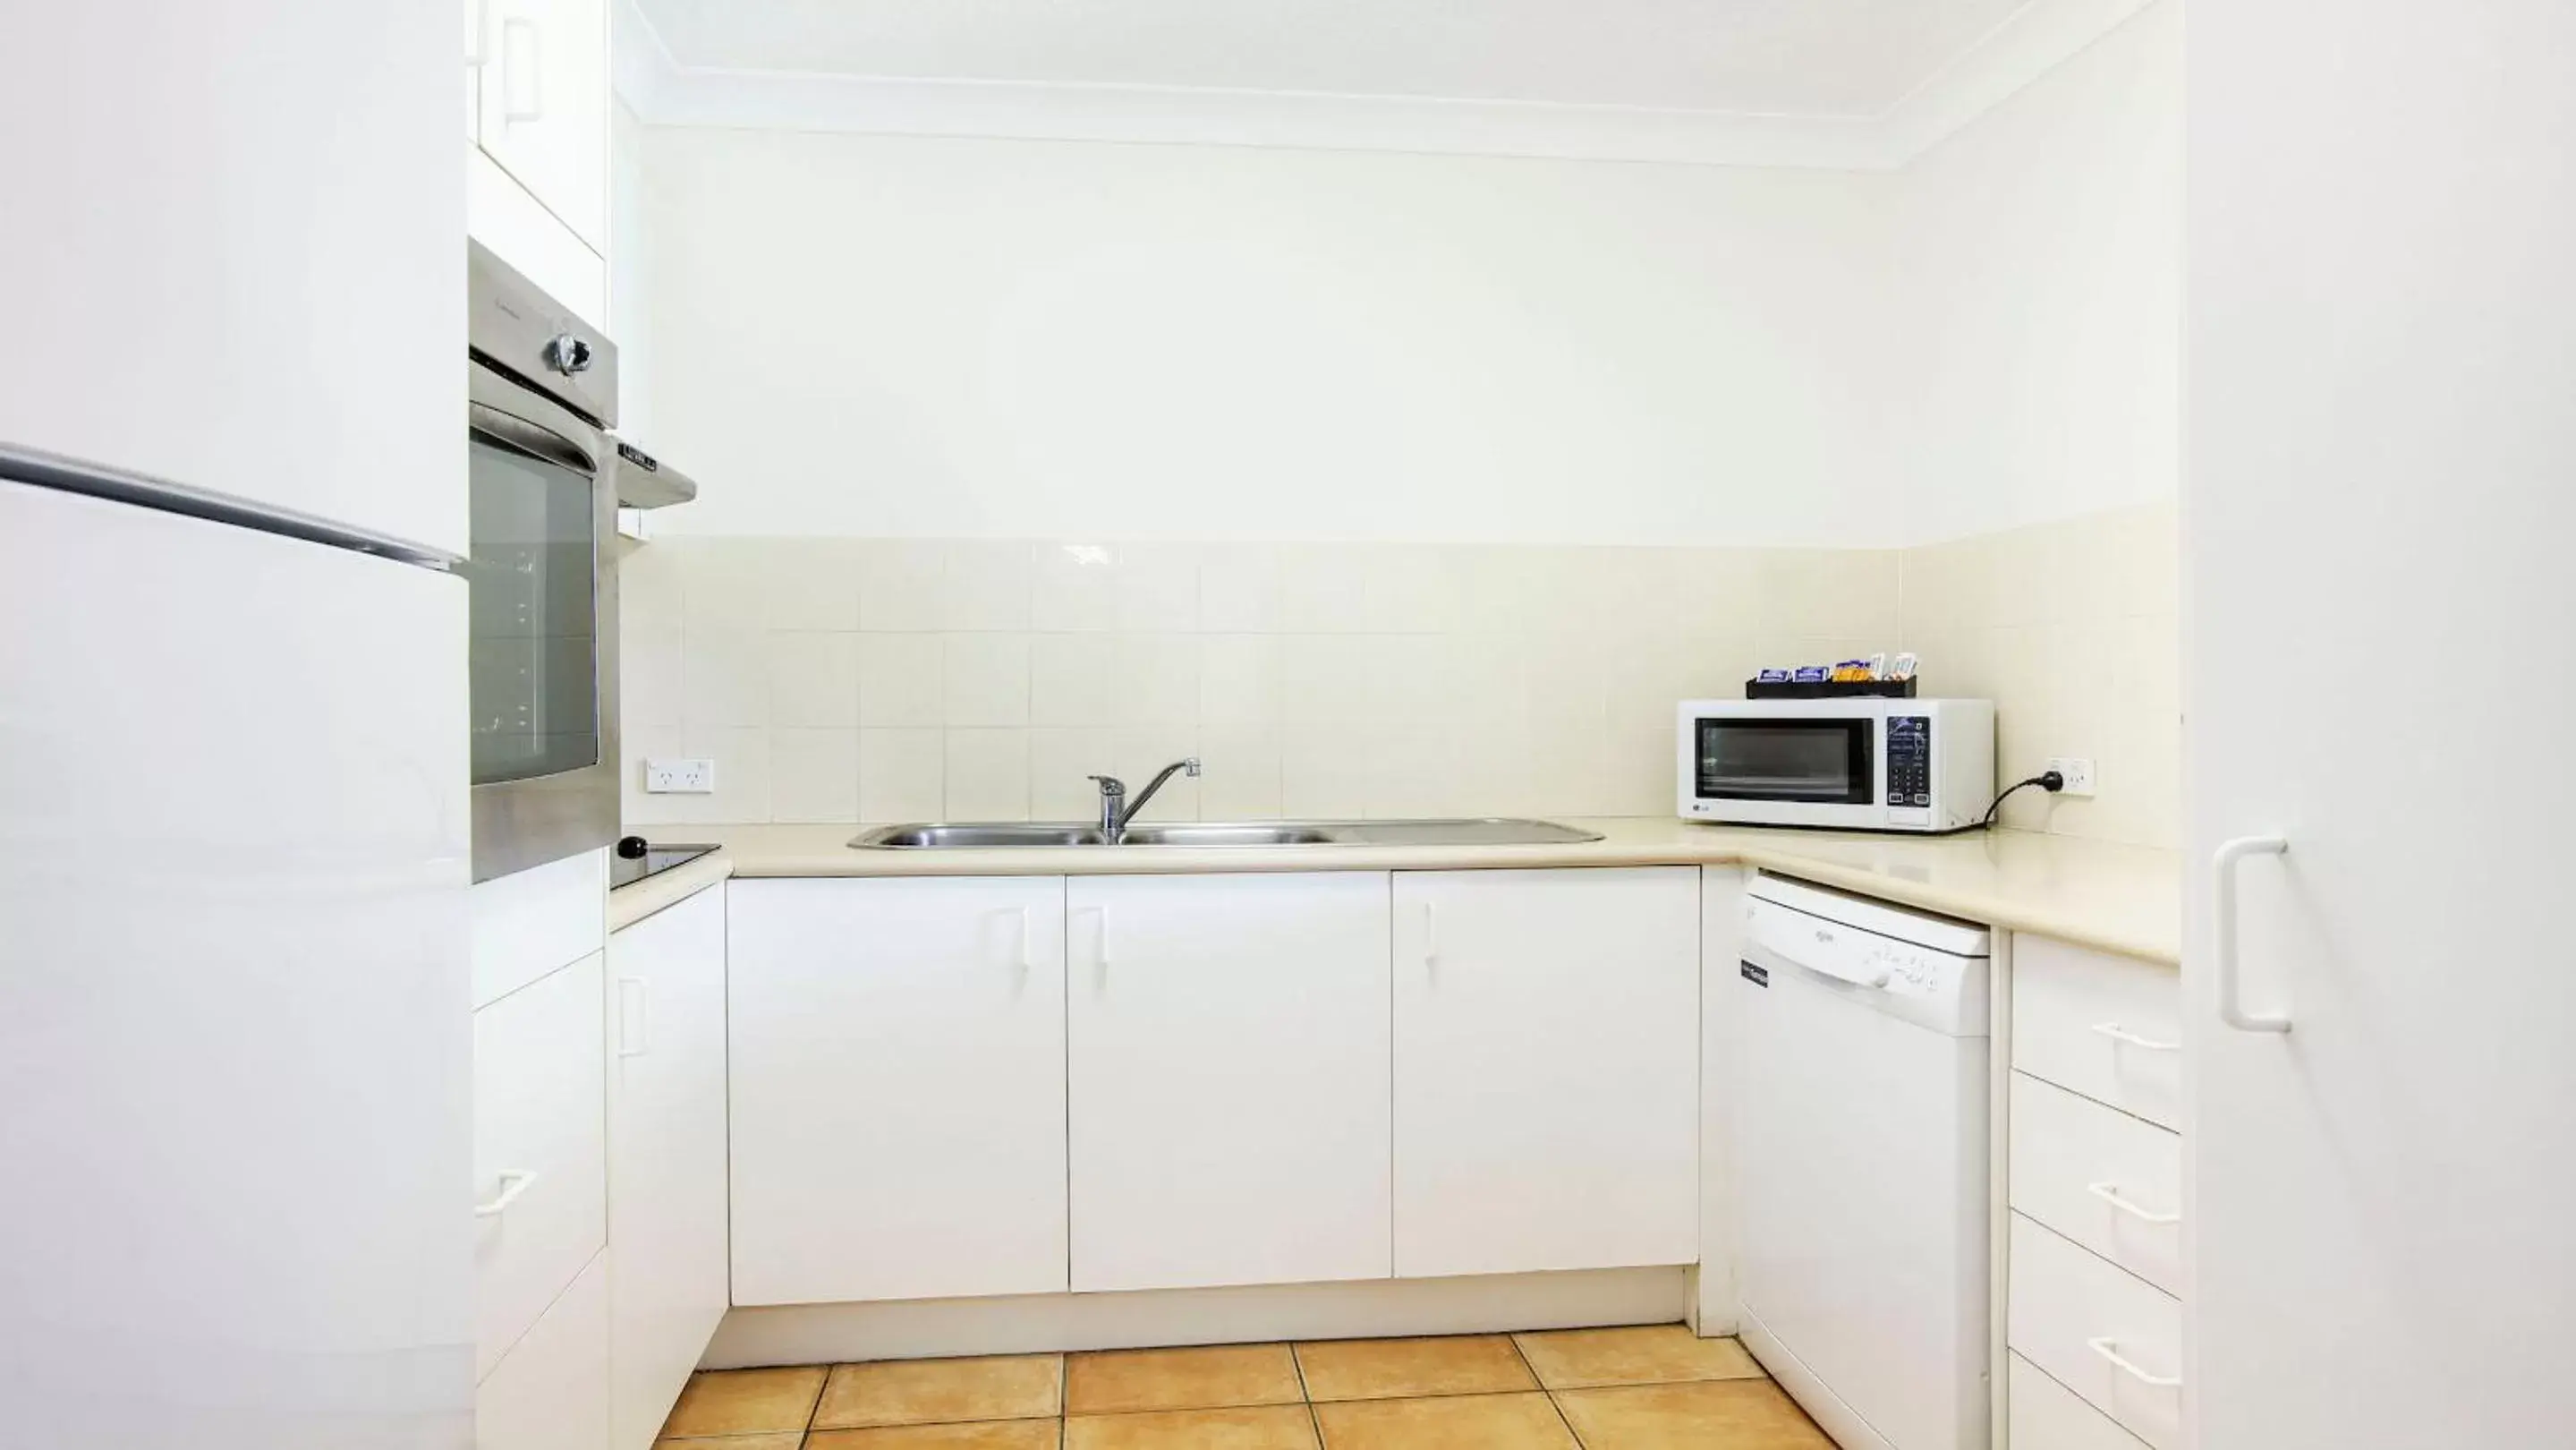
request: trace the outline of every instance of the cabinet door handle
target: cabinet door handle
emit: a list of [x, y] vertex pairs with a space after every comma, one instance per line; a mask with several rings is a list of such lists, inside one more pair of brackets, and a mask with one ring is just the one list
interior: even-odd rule
[[2121, 1044], [2147, 1051], [2162, 1053], [2180, 1052], [2180, 1043], [2147, 1038], [2128, 1031], [2116, 1022], [2093, 1023], [2091, 1031]]
[[1427, 900], [1422, 903], [1423, 935], [1423, 958], [1426, 965], [1436, 964], [1442, 956], [1440, 952], [1436, 903]]
[[2182, 1384], [2181, 1377], [2159, 1375], [2148, 1372], [2119, 1354], [2116, 1340], [2108, 1338], [2093, 1338], [2086, 1341], [2089, 1348], [2115, 1368], [2143, 1384], [2157, 1388], [2175, 1388]]
[[[524, 16], [510, 16], [503, 20], [501, 49], [505, 123], [526, 123], [543, 119], [541, 35], [534, 21]], [[513, 39], [525, 36], [526, 65], [517, 64]], [[519, 77], [526, 76], [527, 102], [522, 106], [517, 99]]]
[[618, 1002], [618, 1055], [622, 1058], [644, 1055], [649, 1051], [650, 1010], [649, 985], [644, 979], [625, 977], [617, 980]]
[[1028, 907], [997, 907], [985, 913], [987, 921], [997, 919], [1007, 922], [1016, 921], [1016, 947], [1005, 953], [1005, 964], [1024, 974], [1033, 968], [1031, 916]]
[[466, 65], [472, 69], [480, 69], [487, 62], [486, 41], [489, 20], [487, 0], [476, 0], [471, 13], [471, 23], [472, 33], [466, 55]]
[[477, 1218], [500, 1217], [523, 1193], [539, 1179], [539, 1173], [527, 1170], [508, 1170], [498, 1174], [499, 1191], [492, 1199], [475, 1205], [473, 1212]]
[[2239, 986], [2237, 865], [2248, 855], [2286, 855], [2289, 843], [2280, 836], [2248, 836], [2222, 842], [2213, 855], [2215, 939], [2213, 956], [2215, 988], [2220, 1017], [2228, 1026], [2250, 1033], [2288, 1033], [2292, 1022], [2287, 1015], [2248, 1013], [2242, 1006]]
[[1105, 906], [1077, 908], [1078, 913], [1088, 914], [1094, 919], [1095, 929], [1093, 937], [1093, 963], [1096, 973], [1104, 975], [1111, 960], [1109, 912]]
[[2160, 1225], [2169, 1225], [2180, 1222], [2179, 1213], [2160, 1213], [2143, 1208], [2120, 1194], [2116, 1184], [2108, 1182], [2095, 1182], [2087, 1185], [2087, 1192], [2122, 1213], [2146, 1223]]

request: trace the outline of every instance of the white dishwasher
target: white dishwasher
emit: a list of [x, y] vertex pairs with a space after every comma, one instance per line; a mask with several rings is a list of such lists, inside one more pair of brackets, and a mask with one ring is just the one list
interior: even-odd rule
[[1989, 1445], [1988, 1021], [1990, 938], [1988, 930], [1765, 874], [1748, 888], [1738, 991], [1743, 1032], [1738, 1110], [1743, 1342], [1845, 1450], [1982, 1450]]

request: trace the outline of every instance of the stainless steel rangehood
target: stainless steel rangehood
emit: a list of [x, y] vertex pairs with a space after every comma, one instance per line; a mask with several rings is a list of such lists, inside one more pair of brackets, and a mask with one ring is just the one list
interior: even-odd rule
[[624, 438], [613, 438], [616, 453], [615, 486], [617, 505], [628, 508], [653, 509], [688, 502], [697, 497], [697, 482]]

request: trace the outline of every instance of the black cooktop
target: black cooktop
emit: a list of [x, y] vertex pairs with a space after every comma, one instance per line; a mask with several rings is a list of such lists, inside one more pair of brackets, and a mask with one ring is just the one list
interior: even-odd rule
[[619, 842], [611, 857], [611, 889], [627, 886], [715, 851], [717, 846], [706, 844], [652, 844], [639, 837], [629, 836]]

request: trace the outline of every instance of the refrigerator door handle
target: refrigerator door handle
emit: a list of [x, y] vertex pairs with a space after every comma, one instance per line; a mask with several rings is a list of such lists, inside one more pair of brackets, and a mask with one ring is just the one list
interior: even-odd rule
[[2223, 842], [2213, 855], [2215, 936], [2213, 956], [2219, 1015], [2231, 1028], [2254, 1033], [2288, 1033], [2292, 1024], [2287, 1015], [2248, 1013], [2242, 1006], [2239, 981], [2237, 865], [2248, 855], [2284, 855], [2290, 846], [2281, 836], [2246, 836]]

